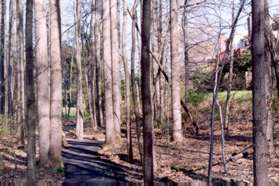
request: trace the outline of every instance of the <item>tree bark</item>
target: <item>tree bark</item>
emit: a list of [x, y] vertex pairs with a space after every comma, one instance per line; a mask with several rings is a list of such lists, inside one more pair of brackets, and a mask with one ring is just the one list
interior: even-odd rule
[[122, 58], [124, 66], [125, 76], [125, 89], [126, 113], [126, 128], [127, 146], [128, 161], [132, 162], [133, 158], [132, 137], [131, 118], [131, 110], [130, 105], [131, 107], [130, 100], [131, 99], [130, 78], [129, 67], [127, 57], [127, 47], [126, 43], [127, 25], [127, 19], [128, 15], [127, 6], [127, 2], [126, 0], [122, 0], [123, 6], [123, 13], [122, 32], [121, 38], [122, 44]]
[[172, 136], [174, 141], [181, 142], [183, 139], [182, 120], [181, 116], [180, 93], [180, 74], [179, 76], [180, 68], [180, 64], [179, 64], [182, 58], [181, 57], [183, 53], [183, 52], [180, 51], [184, 48], [181, 46], [181, 42], [180, 37], [181, 33], [180, 27], [178, 21], [178, 6], [176, 1], [171, 0], [170, 3], [171, 24], [170, 29], [171, 37], [170, 35], [171, 55], [171, 97], [173, 127]]
[[117, 19], [118, 15], [117, 10], [117, 1], [119, 0], [110, 0], [110, 8], [111, 14], [110, 18], [111, 24], [111, 42], [112, 72], [112, 80], [113, 86], [112, 84], [113, 98], [113, 118], [115, 130], [115, 135], [116, 139], [115, 143], [121, 143], [121, 119], [120, 104], [121, 100], [120, 85], [120, 70], [119, 66], [120, 60], [120, 56], [118, 32], [118, 24]]
[[104, 59], [104, 70], [105, 92], [105, 115], [106, 137], [106, 144], [110, 145], [114, 144], [115, 140], [115, 130], [113, 116], [114, 118], [113, 107], [113, 103], [112, 92], [113, 92], [112, 88], [113, 84], [112, 75], [112, 66], [111, 45], [111, 34], [110, 13], [110, 0], [105, 0], [107, 1], [103, 1], [103, 29]]
[[41, 166], [47, 166], [48, 160], [49, 147], [50, 125], [50, 101], [49, 72], [48, 53], [46, 49], [48, 47], [47, 36], [46, 38], [47, 33], [46, 8], [43, 0], [34, 0], [35, 11], [35, 15], [36, 19], [35, 23], [36, 29], [36, 41], [37, 45], [35, 49], [36, 49], [36, 53], [37, 85], [37, 98], [38, 110], [39, 132], [39, 157]]
[[265, 39], [264, 35], [265, 23], [265, 0], [253, 0], [252, 3], [252, 66], [253, 78], [252, 76], [253, 88], [253, 145], [254, 152], [253, 161], [254, 185], [257, 186], [268, 185], [268, 144], [266, 134], [267, 134], [268, 116], [268, 99], [269, 93], [267, 92], [268, 88], [266, 81], [268, 74], [268, 64], [265, 60]]
[[80, 2], [81, 1], [77, 0], [75, 2], [76, 9], [75, 14], [75, 19], [76, 25], [75, 30], [76, 50], [76, 54], [77, 70], [78, 74], [77, 72], [78, 81], [77, 83], [78, 87], [77, 100], [76, 114], [77, 118], [76, 125], [76, 134], [79, 140], [83, 138], [83, 132], [84, 128], [83, 126], [84, 120], [83, 122], [84, 116], [83, 101], [82, 82], [82, 73], [81, 54], [81, 33], [80, 29], [81, 29], [80, 10]]
[[4, 56], [5, 50], [5, 20], [6, 4], [6, 0], [1, 0], [1, 15], [0, 15], [1, 17], [0, 22], [1, 20], [0, 27], [1, 36], [0, 45], [0, 113], [3, 114], [5, 113], [5, 80], [4, 68], [5, 68], [4, 64], [5, 54]]
[[15, 19], [14, 15], [15, 13], [15, 3], [12, 1], [10, 1], [9, 8], [9, 27], [8, 46], [8, 56], [6, 66], [6, 73], [7, 77], [6, 86], [6, 105], [5, 112], [8, 116], [12, 116], [14, 108], [13, 107], [13, 75], [15, 59], [15, 48], [14, 44], [15, 40], [15, 23], [14, 25]]
[[132, 99], [132, 112], [134, 115], [135, 116], [136, 130], [137, 139], [138, 149], [140, 156], [141, 161], [143, 160], [141, 138], [141, 125], [140, 106], [140, 102], [138, 98], [139, 97], [139, 93], [138, 92], [135, 72], [136, 58], [136, 40], [137, 12], [137, 5], [138, 7], [137, 1], [135, 1], [132, 10], [132, 16], [131, 14], [132, 19], [131, 38], [132, 42], [131, 51], [131, 87], [132, 93], [131, 91]]
[[26, 61], [25, 76], [26, 98], [25, 102], [26, 112], [25, 119], [26, 117], [27, 135], [28, 137], [27, 142], [28, 146], [27, 147], [27, 185], [34, 186], [36, 185], [36, 161], [35, 157], [36, 151], [36, 141], [35, 136], [37, 117], [37, 111], [35, 97], [34, 67], [33, 56], [33, 4], [33, 0], [26, 0], [26, 24], [25, 28], [26, 46]]
[[[97, 59], [96, 46], [96, 41], [97, 36], [93, 35], [95, 34], [96, 24], [95, 24], [97, 20], [95, 19], [96, 15], [95, 13], [92, 13], [91, 18], [90, 31], [91, 29], [91, 39], [92, 45], [90, 49], [91, 54], [90, 63], [88, 71], [88, 78], [91, 78], [88, 80], [89, 86], [88, 94], [89, 98], [89, 102], [91, 121], [93, 130], [97, 130], [98, 125], [97, 124], [97, 112], [98, 106], [96, 109], [96, 93], [95, 88], [99, 82], [96, 81], [96, 68], [97, 62], [96, 57]], [[96, 9], [95, 0], [92, 0], [91, 5], [92, 12], [97, 10]]]
[[93, 12], [95, 20], [94, 23], [94, 25], [92, 25], [94, 28], [94, 36], [95, 38], [93, 43], [94, 47], [94, 60], [95, 66], [96, 86], [95, 90], [96, 98], [96, 104], [95, 102], [96, 108], [96, 115], [97, 125], [99, 126], [103, 126], [102, 123], [102, 113], [101, 94], [101, 66], [100, 64], [102, 63], [101, 52], [101, 39], [102, 27], [99, 25], [103, 25], [101, 24], [102, 18], [102, 0], [92, 0], [95, 1], [94, 7], [95, 11]]
[[153, 117], [152, 100], [152, 79], [151, 68], [152, 64], [151, 64], [149, 51], [150, 51], [151, 14], [151, 0], [143, 0], [142, 3], [143, 8], [142, 11], [142, 24], [141, 29], [142, 27], [141, 39], [142, 43], [141, 56], [141, 72], [142, 76], [141, 81], [142, 105], [143, 119], [143, 129], [144, 151], [143, 167], [144, 169], [144, 185], [154, 186], [154, 166], [153, 166], [154, 148]]
[[[162, 67], [164, 64], [164, 46], [162, 46], [163, 30], [163, 2], [160, 0], [158, 0], [159, 5], [158, 16], [158, 29], [157, 27], [158, 35], [158, 41], [157, 39], [158, 45], [158, 56], [160, 56], [160, 63]], [[164, 93], [165, 89], [164, 84], [164, 80], [161, 73], [159, 72], [159, 111], [159, 120], [161, 125], [165, 123], [166, 116], [164, 115], [166, 114], [165, 110], [165, 102]]]
[[60, 30], [61, 32], [60, 25], [60, 7], [59, 0], [50, 0], [49, 4], [51, 13], [50, 16], [50, 79], [51, 85], [50, 89], [51, 91], [50, 98], [51, 102], [50, 107], [50, 120], [51, 124], [50, 135], [50, 154], [51, 166], [54, 168], [60, 168], [62, 165], [62, 111], [63, 107], [62, 102], [62, 79], [61, 56], [61, 37]]
[[18, 111], [17, 109], [18, 117], [18, 128], [17, 135], [20, 139], [20, 142], [23, 146], [24, 142], [24, 40], [24, 36], [23, 31], [24, 33], [23, 26], [23, 5], [21, 1], [20, 0], [16, 0], [16, 7], [17, 27], [17, 33], [16, 37], [18, 62], [17, 64], [18, 72], [17, 78], [18, 84], [18, 91], [17, 89], [18, 95]]
[[[268, 114], [267, 123], [268, 121], [267, 128], [267, 137], [269, 152], [270, 161], [274, 160], [275, 156], [273, 133], [274, 124], [272, 118], [272, 90], [273, 86], [272, 77], [272, 65], [277, 62], [273, 62], [275, 57], [274, 55], [276, 52], [276, 48], [275, 51], [273, 52], [272, 53], [274, 47], [275, 48], [272, 43], [276, 40], [273, 36], [272, 29], [270, 24], [269, 11], [268, 6], [268, 2], [265, 0], [265, 60], [267, 64], [268, 67], [265, 79], [267, 87], [266, 94], [267, 92], [267, 98]], [[276, 75], [276, 71], [275, 69], [275, 73]]]

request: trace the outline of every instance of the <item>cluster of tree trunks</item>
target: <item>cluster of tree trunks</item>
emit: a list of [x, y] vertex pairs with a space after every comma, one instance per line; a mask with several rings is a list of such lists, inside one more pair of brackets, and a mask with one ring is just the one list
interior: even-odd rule
[[[27, 139], [28, 148], [27, 152], [28, 156], [28, 165], [27, 169], [28, 179], [28, 185], [36, 185], [36, 161], [35, 157], [36, 151], [36, 130], [37, 120], [39, 123], [39, 154], [40, 166], [45, 167], [51, 166], [51, 167], [56, 169], [62, 167], [62, 156], [61, 152], [62, 148], [62, 79], [61, 56], [60, 10], [59, 1], [53, 0], [48, 1], [50, 7], [47, 7], [44, 1], [38, 0], [28, 0], [26, 10], [25, 41], [26, 45], [25, 84], [25, 106], [26, 110], [25, 115], [25, 122], [27, 130]], [[35, 31], [35, 35], [37, 46], [35, 47], [33, 41], [33, 14], [35, 14]], [[51, 29], [47, 29], [47, 21], [49, 21], [50, 28]], [[34, 49], [35, 48], [35, 58], [33, 57]], [[51, 14], [47, 15], [47, 12], [52, 12]], [[49, 47], [49, 51], [45, 49]]]

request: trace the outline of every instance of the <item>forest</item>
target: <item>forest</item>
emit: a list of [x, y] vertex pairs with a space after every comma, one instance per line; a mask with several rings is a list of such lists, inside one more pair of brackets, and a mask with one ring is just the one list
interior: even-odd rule
[[258, 186], [279, 185], [279, 25], [279, 0], [0, 0], [0, 185], [8, 186], [83, 185], [149, 185], [238, 186], [251, 185]]

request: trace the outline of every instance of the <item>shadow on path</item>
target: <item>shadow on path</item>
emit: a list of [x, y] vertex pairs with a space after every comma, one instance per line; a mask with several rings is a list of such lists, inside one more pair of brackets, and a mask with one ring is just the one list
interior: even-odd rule
[[135, 185], [135, 183], [128, 182], [128, 177], [132, 175], [134, 177], [140, 179], [141, 175], [136, 171], [128, 170], [128, 168], [115, 163], [103, 158], [102, 155], [98, 154], [98, 151], [101, 147], [102, 143], [97, 141], [87, 140], [72, 140], [68, 142], [68, 146], [65, 148], [63, 150], [64, 170], [65, 178], [63, 185], [108, 185], [115, 186], [130, 185]]

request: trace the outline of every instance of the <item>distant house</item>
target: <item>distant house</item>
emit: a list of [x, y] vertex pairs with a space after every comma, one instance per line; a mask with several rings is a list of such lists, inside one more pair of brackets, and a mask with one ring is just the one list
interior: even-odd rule
[[242, 49], [249, 48], [250, 43], [249, 38], [249, 36], [245, 36], [244, 38], [240, 39], [240, 40], [237, 45], [237, 49]]

